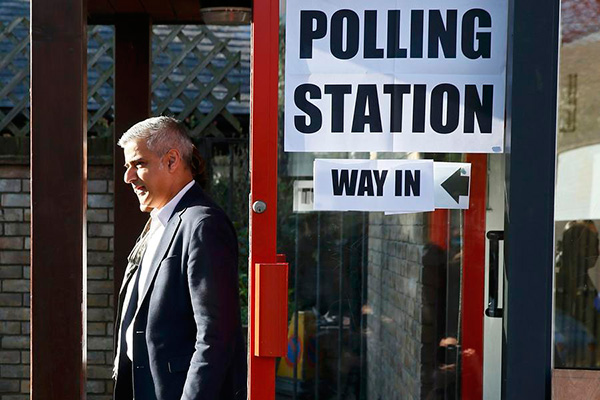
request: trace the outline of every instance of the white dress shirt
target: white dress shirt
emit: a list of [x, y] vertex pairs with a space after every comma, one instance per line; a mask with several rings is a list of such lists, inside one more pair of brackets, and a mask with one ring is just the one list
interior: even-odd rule
[[[130, 301], [134, 285], [130, 282], [135, 282], [136, 274], [140, 273], [140, 278], [138, 288], [138, 302], [137, 307], [138, 309], [143, 299], [142, 297], [147, 283], [148, 273], [158, 245], [164, 233], [167, 224], [174, 210], [181, 199], [194, 184], [193, 179], [177, 193], [166, 205], [159, 209], [153, 209], [151, 212], [151, 224], [149, 232], [148, 243], [142, 259], [141, 265], [131, 278], [123, 305], [125, 311]], [[133, 326], [135, 322], [135, 316], [126, 332], [126, 353], [129, 359], [133, 361]]]

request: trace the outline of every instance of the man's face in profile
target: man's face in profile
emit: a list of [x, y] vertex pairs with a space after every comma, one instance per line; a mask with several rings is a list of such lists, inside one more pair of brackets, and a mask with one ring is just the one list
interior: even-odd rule
[[165, 205], [169, 200], [168, 196], [171, 177], [167, 167], [164, 163], [164, 159], [153, 152], [148, 148], [144, 140], [133, 140], [124, 145], [125, 165], [126, 171], [124, 175], [124, 181], [132, 186], [140, 204], [140, 210], [144, 212], [148, 212], [155, 208], [159, 208]]

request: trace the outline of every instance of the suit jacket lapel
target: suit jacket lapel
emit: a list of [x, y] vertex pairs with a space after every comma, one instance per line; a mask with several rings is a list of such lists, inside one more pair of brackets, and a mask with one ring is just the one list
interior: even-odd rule
[[117, 340], [121, 322], [121, 316], [127, 289], [130, 282], [136, 271], [141, 263], [141, 257], [143, 254], [143, 249], [140, 248], [144, 245], [144, 237], [147, 233], [150, 227], [151, 219], [149, 218], [140, 236], [138, 237], [134, 246], [127, 258], [128, 263], [125, 271], [124, 276], [119, 292], [117, 300], [117, 312], [115, 321], [114, 340], [114, 349], [115, 355], [117, 350]]
[[[117, 311], [114, 328], [113, 349], [115, 356], [118, 356], [117, 353], [119, 333], [121, 324], [121, 317], [124, 304], [123, 305], [126, 295], [126, 290], [135, 272], [139, 268], [138, 264], [134, 262], [134, 257], [139, 250], [141, 235], [137, 240], [135, 245], [128, 257], [128, 262], [122, 283], [119, 291]], [[112, 374], [116, 374], [115, 370]]]
[[149, 218], [142, 232], [139, 237], [138, 237], [134, 246], [127, 258], [128, 263], [126, 269], [122, 283], [119, 292], [119, 297], [124, 294], [129, 281], [136, 270], [141, 263], [141, 258], [143, 255], [143, 251], [141, 248], [144, 244], [144, 235], [146, 235], [150, 227], [151, 219]]
[[[143, 303], [160, 265], [165, 257], [170, 246], [181, 223], [181, 216], [186, 208], [198, 201], [199, 198], [204, 196], [203, 192], [199, 185], [195, 183], [182, 198], [177, 205], [164, 231], [152, 261], [141, 297], [140, 305]], [[140, 306], [136, 312], [139, 312]]]
[[141, 300], [140, 305], [144, 300], [146, 295], [154, 279], [156, 273], [160, 264], [165, 257], [168, 250], [172, 242], [181, 222], [179, 212], [170, 219], [160, 240], [156, 251], [152, 260], [145, 284], [140, 298]]

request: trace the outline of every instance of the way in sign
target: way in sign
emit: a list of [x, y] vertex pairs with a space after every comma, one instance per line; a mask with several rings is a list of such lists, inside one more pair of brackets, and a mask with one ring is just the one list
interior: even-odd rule
[[[384, 185], [388, 174], [388, 170], [350, 169], [331, 169], [333, 196], [384, 196]], [[421, 170], [395, 170], [394, 177], [395, 175], [394, 196], [420, 196], [421, 190]]]
[[342, 211], [346, 210], [367, 211], [411, 210], [425, 211], [434, 209], [433, 182], [433, 161], [429, 160], [354, 160], [316, 159], [314, 165], [314, 210], [321, 210]]

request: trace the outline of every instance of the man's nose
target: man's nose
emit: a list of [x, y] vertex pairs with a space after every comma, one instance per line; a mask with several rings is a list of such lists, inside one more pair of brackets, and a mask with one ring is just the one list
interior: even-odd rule
[[129, 167], [130, 168], [127, 168], [124, 174], [124, 179], [125, 183], [129, 184], [133, 182], [135, 180], [136, 174], [135, 176], [135, 171], [133, 168]]

